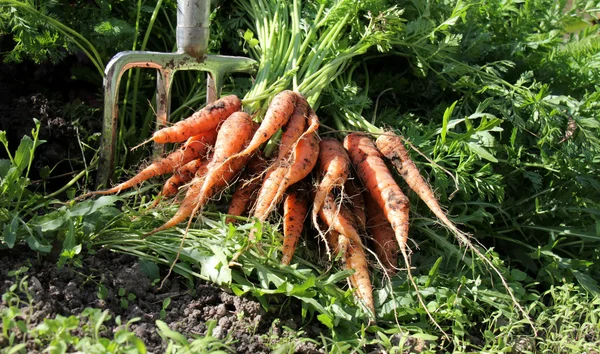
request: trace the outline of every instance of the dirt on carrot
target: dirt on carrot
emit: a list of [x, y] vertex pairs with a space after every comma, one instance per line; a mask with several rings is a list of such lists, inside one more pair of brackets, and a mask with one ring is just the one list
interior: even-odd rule
[[201, 133], [205, 131], [215, 130], [221, 122], [228, 118], [233, 113], [241, 110], [241, 101], [236, 95], [228, 95], [208, 105], [184, 120], [177, 122], [172, 126], [161, 129], [154, 133], [152, 139], [154, 142], [164, 144], [182, 142], [190, 137]]
[[304, 223], [308, 212], [308, 200], [306, 191], [300, 185], [296, 184], [290, 188], [285, 196], [283, 206], [283, 234], [284, 236], [281, 263], [284, 265], [289, 265], [295, 252], [298, 241], [300, 238], [304, 227]]

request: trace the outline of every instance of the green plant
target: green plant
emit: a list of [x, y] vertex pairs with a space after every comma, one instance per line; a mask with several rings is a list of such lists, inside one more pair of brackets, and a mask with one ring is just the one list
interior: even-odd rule
[[171, 298], [169, 296], [162, 301], [162, 306], [160, 312], [160, 319], [163, 320], [166, 318], [166, 311], [169, 306], [171, 302]]
[[134, 318], [122, 325], [119, 316], [115, 320], [116, 324], [121, 327], [115, 332], [112, 339], [106, 338], [101, 334], [106, 322], [111, 318], [107, 310], [103, 311], [99, 309], [87, 308], [80, 314], [66, 317], [57, 314], [55, 318], [47, 318], [33, 328], [32, 319], [34, 308], [34, 299], [28, 289], [27, 272], [30, 268], [22, 267], [16, 270], [8, 272], [8, 277], [15, 277], [14, 282], [2, 296], [2, 306], [0, 306], [0, 315], [2, 319], [2, 335], [0, 342], [3, 348], [2, 353], [25, 353], [34, 345], [41, 350], [53, 353], [65, 353], [69, 350], [73, 349], [89, 353], [146, 353], [145, 343], [128, 329], [131, 324], [139, 320], [139, 318]]
[[185, 336], [178, 332], [172, 330], [163, 322], [157, 319], [156, 324], [159, 334], [168, 344], [165, 353], [216, 353], [220, 354], [227, 353], [232, 353], [234, 349], [230, 348], [231, 340], [228, 336], [222, 340], [213, 337], [213, 332], [216, 326], [216, 321], [212, 320], [206, 322], [206, 334], [202, 337], [195, 337], [190, 343]]

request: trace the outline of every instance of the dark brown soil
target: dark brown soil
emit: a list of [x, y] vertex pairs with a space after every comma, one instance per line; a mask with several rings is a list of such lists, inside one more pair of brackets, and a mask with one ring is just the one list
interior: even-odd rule
[[[164, 352], [166, 344], [156, 331], [155, 321], [161, 318], [172, 329], [189, 336], [206, 334], [206, 320], [216, 320], [218, 324], [212, 334], [220, 339], [229, 336], [235, 340], [233, 346], [238, 353], [269, 353], [289, 334], [282, 326], [298, 330], [301, 326], [300, 311], [290, 310], [286, 313], [268, 314], [257, 301], [243, 297], [238, 297], [210, 284], [199, 282], [189, 289], [180, 278], [172, 276], [161, 290], [141, 271], [137, 258], [104, 250], [92, 255], [83, 255], [81, 267], [69, 266], [58, 268], [55, 263], [43, 259], [25, 247], [9, 250], [0, 251], [0, 293], [5, 293], [15, 280], [7, 273], [22, 266], [28, 267], [29, 291], [34, 298], [34, 308], [30, 327], [34, 327], [46, 318], [53, 318], [59, 314], [64, 316], [79, 315], [87, 306], [109, 311], [112, 319], [106, 322], [108, 337], [112, 338], [112, 332], [117, 326], [114, 321], [115, 316], [121, 316], [123, 322], [135, 317], [141, 317], [139, 321], [131, 325], [131, 330], [145, 342], [149, 352]], [[296, 349], [297, 353], [317, 353], [323, 352], [312, 343], [299, 343]], [[119, 296], [120, 288], [136, 296], [125, 308], [121, 303], [123, 296]], [[44, 350], [30, 340], [27, 352], [39, 352]], [[160, 312], [165, 298], [171, 298], [171, 302], [162, 318]], [[100, 299], [98, 293], [100, 283], [106, 288], [106, 299]], [[306, 333], [315, 335], [319, 328], [302, 328]], [[0, 302], [0, 308], [7, 305]]]

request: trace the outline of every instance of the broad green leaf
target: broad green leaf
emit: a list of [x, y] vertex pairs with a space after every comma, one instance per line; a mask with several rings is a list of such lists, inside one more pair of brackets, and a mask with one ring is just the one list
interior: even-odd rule
[[22, 350], [26, 348], [26, 344], [25, 343], [21, 343], [19, 344], [14, 345], [5, 353], [10, 354], [18, 353]]
[[6, 176], [9, 170], [12, 165], [10, 161], [11, 160], [4, 159], [0, 159], [0, 179], [4, 179]]
[[139, 262], [141, 271], [152, 281], [160, 278], [160, 271], [158, 265], [155, 263], [146, 259], [140, 259]]
[[108, 206], [112, 206], [120, 198], [116, 196], [103, 196], [99, 198], [92, 200], [88, 200], [73, 206], [69, 212], [70, 216], [80, 216], [89, 215], [102, 208]]
[[588, 292], [594, 296], [600, 296], [600, 289], [597, 282], [587, 274], [573, 268], [572, 272], [581, 286]]
[[189, 342], [188, 344], [187, 338], [180, 333], [176, 331], [170, 329], [166, 323], [160, 320], [156, 320], [156, 325], [158, 328], [159, 333], [166, 337], [175, 341], [179, 344], [187, 348], [189, 347]]
[[57, 230], [63, 226], [67, 219], [67, 216], [64, 210], [58, 210], [45, 215], [43, 215], [38, 218], [36, 218], [31, 222], [32, 226], [37, 227], [43, 233]]
[[26, 169], [30, 162], [31, 158], [31, 152], [33, 148], [34, 142], [28, 135], [24, 135], [21, 140], [20, 144], [16, 151], [14, 161], [16, 166], [22, 171]]
[[147, 353], [147, 349], [144, 343], [139, 337], [135, 336], [134, 336], [129, 339], [129, 340], [136, 348], [139, 354], [145, 354]]
[[492, 162], [497, 163], [498, 161], [489, 151], [480, 145], [475, 142], [468, 142], [467, 144], [471, 151], [472, 151], [482, 158]]
[[247, 29], [244, 34], [243, 37], [245, 41], [249, 41], [254, 37], [254, 33], [249, 29]]
[[30, 235], [26, 240], [29, 247], [34, 251], [42, 253], [49, 253], [52, 249], [52, 245], [41, 241], [39, 239], [32, 235]]
[[331, 317], [328, 315], [322, 313], [317, 316], [317, 319], [323, 324], [329, 328], [332, 329], [334, 328], [334, 325]]
[[19, 221], [19, 217], [15, 215], [11, 221], [11, 222], [4, 225], [3, 234], [3, 239], [7, 246], [12, 249], [13, 248], [16, 241], [17, 232], [18, 228]]
[[448, 130], [448, 123], [451, 117], [456, 105], [459, 101], [455, 101], [451, 106], [446, 108], [444, 113], [443, 115], [443, 119], [441, 133], [442, 142], [444, 145], [446, 141], [446, 137]]

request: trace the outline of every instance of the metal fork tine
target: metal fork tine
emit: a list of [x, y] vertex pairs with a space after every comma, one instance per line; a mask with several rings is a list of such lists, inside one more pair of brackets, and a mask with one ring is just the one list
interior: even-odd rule
[[[174, 74], [171, 69], [162, 69], [157, 71], [157, 97], [156, 101], [157, 107], [157, 117], [155, 127], [158, 130], [166, 126], [168, 122], [168, 118], [170, 115], [171, 88]], [[164, 154], [165, 150], [165, 144], [154, 144], [153, 145], [153, 155], [156, 157]]]

